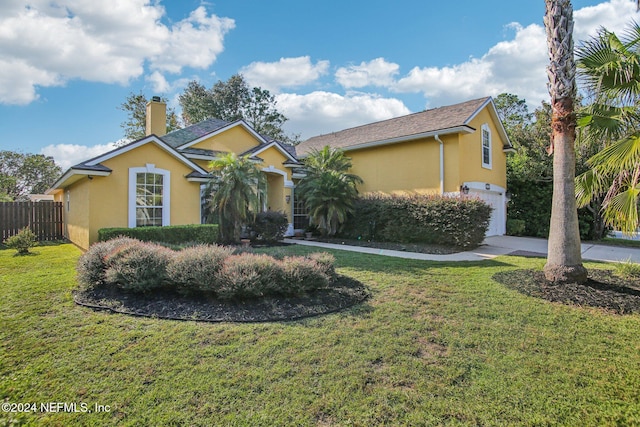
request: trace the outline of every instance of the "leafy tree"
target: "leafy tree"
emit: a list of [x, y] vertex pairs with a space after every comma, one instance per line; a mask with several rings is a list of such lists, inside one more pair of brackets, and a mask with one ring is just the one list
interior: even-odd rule
[[27, 200], [28, 194], [39, 194], [43, 193], [52, 185], [62, 172], [60, 167], [56, 165], [53, 157], [47, 156], [40, 154], [27, 154], [11, 151], [0, 151], [0, 195], [5, 200], [16, 200], [14, 201]]
[[215, 118], [231, 122], [243, 119], [260, 134], [285, 142], [298, 142], [298, 136], [288, 137], [282, 128], [287, 118], [277, 110], [275, 97], [268, 91], [258, 87], [250, 88], [242, 75], [235, 74], [226, 81], [219, 81], [210, 89], [195, 81], [190, 82], [179, 97], [179, 101], [182, 108], [183, 119], [186, 125], [194, 124], [210, 118]]
[[553, 155], [553, 194], [547, 262], [544, 268], [544, 273], [547, 280], [556, 283], [576, 282], [581, 283], [587, 280], [587, 272], [582, 263], [578, 218], [576, 205], [574, 180], [575, 176], [575, 160], [576, 118], [574, 110], [574, 102], [576, 94], [575, 66], [573, 52], [573, 10], [570, 0], [545, 0], [546, 10], [544, 20], [549, 51], [550, 64], [547, 69], [552, 112], [552, 135], [550, 151]]
[[579, 73], [594, 101], [583, 113], [579, 122], [587, 139], [602, 150], [591, 157], [587, 163], [590, 169], [575, 179], [579, 206], [586, 205], [598, 199], [602, 199], [602, 214], [607, 224], [627, 233], [633, 233], [638, 227], [638, 199], [640, 192], [640, 26], [636, 22], [620, 37], [602, 27], [596, 36], [583, 43], [576, 52]]
[[305, 203], [311, 218], [324, 235], [335, 235], [341, 224], [345, 222], [348, 215], [354, 211], [355, 203], [358, 193], [356, 185], [363, 182], [361, 178], [347, 172], [351, 167], [351, 160], [340, 150], [326, 146], [322, 149], [311, 152], [304, 160], [306, 172], [306, 177], [302, 179], [296, 190]]
[[212, 194], [211, 201], [211, 207], [218, 214], [220, 238], [223, 243], [239, 243], [242, 225], [247, 223], [251, 216], [260, 210], [260, 201], [265, 194], [266, 180], [264, 175], [253, 162], [247, 156], [239, 157], [234, 153], [229, 153], [210, 162], [212, 177], [208, 190]]
[[[132, 92], [118, 108], [127, 113], [127, 119], [120, 124], [125, 133], [124, 138], [128, 141], [133, 141], [142, 138], [146, 135], [146, 106], [149, 101], [142, 92], [136, 93]], [[173, 108], [168, 107], [166, 118], [167, 133], [180, 128], [178, 117]], [[168, 101], [166, 97], [161, 97], [161, 101], [167, 103]]]

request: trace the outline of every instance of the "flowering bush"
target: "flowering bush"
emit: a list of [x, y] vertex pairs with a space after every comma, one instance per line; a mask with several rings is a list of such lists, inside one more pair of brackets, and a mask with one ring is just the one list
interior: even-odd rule
[[134, 292], [147, 293], [162, 287], [175, 290], [183, 294], [194, 293], [206, 294], [227, 300], [260, 297], [266, 295], [287, 295], [300, 294], [328, 286], [335, 278], [334, 257], [327, 253], [312, 254], [305, 257], [284, 256], [280, 259], [265, 255], [246, 252], [235, 253], [233, 248], [214, 245], [199, 245], [175, 251], [162, 246], [126, 237], [119, 238], [94, 244], [79, 260], [77, 265], [78, 279], [81, 288], [85, 290], [103, 287], [115, 287]]
[[281, 262], [283, 275], [283, 279], [275, 291], [283, 295], [300, 294], [313, 290], [327, 287], [330, 284], [331, 280], [324, 267], [312, 259], [305, 257], [285, 257]]
[[188, 293], [196, 291], [215, 292], [218, 281], [217, 274], [222, 267], [225, 260], [233, 254], [233, 249], [228, 247], [213, 245], [199, 245], [187, 248], [176, 253], [167, 266], [167, 272], [168, 280], [176, 285], [178, 291], [182, 293]]
[[126, 237], [119, 237], [105, 242], [99, 242], [94, 244], [80, 257], [76, 266], [77, 278], [82, 288], [86, 289], [93, 288], [106, 284], [105, 274], [107, 268], [106, 257], [112, 252], [118, 248], [138, 243], [142, 243], [139, 240]]
[[173, 254], [172, 250], [156, 244], [142, 243], [137, 242], [119, 247], [109, 253], [105, 258], [106, 265], [105, 278], [106, 283], [115, 285], [127, 291], [146, 292], [162, 287], [165, 283], [167, 276], [166, 268]]

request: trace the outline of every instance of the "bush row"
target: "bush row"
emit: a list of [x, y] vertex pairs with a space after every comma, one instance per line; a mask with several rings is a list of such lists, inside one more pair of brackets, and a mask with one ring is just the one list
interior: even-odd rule
[[154, 227], [118, 228], [105, 228], [98, 230], [98, 241], [103, 242], [122, 236], [128, 237], [147, 242], [159, 242], [171, 244], [180, 244], [188, 242], [207, 244], [214, 244], [218, 239], [218, 224], [196, 224], [194, 225], [185, 225]]
[[204, 293], [214, 295], [222, 299], [236, 299], [260, 297], [266, 295], [295, 295], [325, 287], [335, 280], [334, 257], [327, 253], [318, 253], [303, 257], [285, 257], [280, 260], [269, 256], [245, 252], [237, 254], [232, 248], [214, 245], [196, 245], [176, 252], [160, 245], [126, 237], [119, 238], [94, 244], [80, 258], [77, 265], [78, 280], [83, 290], [104, 287], [116, 287], [128, 291], [146, 293], [163, 288], [173, 289], [183, 294]]
[[410, 243], [425, 243], [468, 248], [478, 246], [484, 239], [489, 224], [492, 207], [478, 199], [428, 195], [390, 196], [377, 194], [362, 197], [357, 200], [354, 213], [343, 226], [342, 235], [348, 238], [359, 238], [377, 241], [388, 241]]

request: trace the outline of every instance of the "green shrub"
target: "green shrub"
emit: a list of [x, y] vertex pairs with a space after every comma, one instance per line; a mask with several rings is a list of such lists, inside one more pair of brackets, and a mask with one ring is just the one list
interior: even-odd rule
[[217, 275], [218, 281], [217, 295], [223, 299], [236, 299], [260, 297], [266, 294], [273, 293], [275, 289], [279, 288], [278, 283], [282, 281], [282, 269], [280, 263], [273, 258], [263, 254], [257, 254], [245, 253], [241, 255], [233, 255], [227, 258]]
[[277, 211], [266, 211], [257, 214], [252, 224], [250, 224], [250, 229], [255, 235], [255, 240], [267, 243], [274, 243], [283, 239], [283, 238], [288, 226], [288, 220], [285, 213]]
[[105, 228], [98, 230], [98, 241], [106, 241], [121, 236], [131, 237], [142, 241], [172, 244], [182, 244], [192, 242], [202, 244], [213, 244], [217, 242], [218, 238], [218, 224], [195, 224], [193, 225], [180, 225], [174, 226], [152, 227], [120, 228]]
[[31, 248], [37, 246], [38, 242], [37, 236], [31, 231], [29, 227], [25, 227], [19, 231], [16, 235], [10, 237], [5, 240], [4, 243], [7, 247], [11, 249], [15, 249], [19, 255], [24, 255], [30, 253], [29, 250]]
[[107, 284], [115, 285], [127, 291], [140, 292], [148, 292], [164, 286], [167, 276], [166, 268], [174, 254], [172, 250], [156, 244], [150, 243], [135, 242], [119, 247], [110, 252], [105, 259], [107, 266], [104, 279]]
[[212, 292], [216, 292], [216, 286], [218, 282], [217, 273], [221, 269], [226, 258], [233, 254], [233, 249], [228, 247], [213, 245], [199, 245], [186, 248], [176, 253], [167, 266], [167, 272], [168, 280], [176, 286], [178, 291], [182, 293], [190, 293], [195, 291]]
[[104, 242], [99, 242], [95, 243], [80, 257], [76, 266], [77, 276], [78, 281], [82, 288], [87, 289], [94, 288], [106, 284], [106, 280], [105, 275], [107, 267], [106, 259], [109, 254], [120, 247], [131, 245], [141, 241], [125, 237], [120, 237]]
[[472, 198], [463, 198], [434, 195], [387, 196], [378, 194], [362, 197], [356, 202], [355, 212], [349, 219], [343, 229], [343, 236], [351, 238], [361, 238], [371, 240], [405, 243], [425, 243], [459, 247], [465, 249], [478, 246], [484, 239], [489, 223], [492, 208], [483, 201]]
[[507, 235], [514, 236], [520, 236], [524, 235], [525, 231], [526, 223], [524, 220], [511, 219], [507, 219], [506, 224], [506, 231]]
[[330, 284], [331, 280], [324, 267], [312, 259], [305, 257], [286, 257], [281, 261], [282, 275], [282, 280], [274, 292], [286, 295], [299, 294], [326, 287]]

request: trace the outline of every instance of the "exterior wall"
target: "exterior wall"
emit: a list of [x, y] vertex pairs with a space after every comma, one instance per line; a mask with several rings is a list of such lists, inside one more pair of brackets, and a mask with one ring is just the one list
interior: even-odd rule
[[[68, 239], [83, 249], [87, 249], [90, 244], [90, 195], [92, 182], [86, 178], [71, 185], [59, 193], [60, 200], [55, 200], [63, 202], [64, 233]], [[69, 194], [69, 203], [67, 206], [67, 191]]]
[[190, 147], [190, 148], [194, 148], [229, 152], [242, 153], [258, 145], [259, 141], [249, 132], [243, 126], [236, 126], [206, 139]]
[[[496, 126], [487, 108], [485, 108], [474, 118], [470, 124], [476, 131], [470, 134], [461, 135], [460, 140], [460, 178], [461, 182], [483, 182], [497, 185], [506, 189], [506, 153], [503, 152], [503, 146], [506, 142], [501, 139]], [[491, 133], [492, 169], [487, 169], [482, 166], [482, 125], [486, 123], [489, 127]]]
[[[440, 193], [440, 143], [433, 138], [425, 138], [420, 140], [380, 146], [364, 149], [349, 151], [345, 154], [352, 159], [352, 167], [351, 172], [361, 177], [364, 182], [359, 188], [360, 193], [381, 192], [390, 194], [399, 193]], [[444, 192], [458, 191], [459, 185], [458, 135], [447, 135], [440, 137], [444, 143], [444, 159], [445, 167]]]
[[[269, 209], [285, 212], [290, 223], [293, 223], [292, 204], [293, 197], [292, 192], [293, 185], [291, 168], [287, 168], [282, 164], [288, 159], [277, 149], [272, 147], [258, 154], [258, 157], [263, 160], [258, 167], [267, 173], [268, 185], [267, 204]], [[288, 205], [286, 202], [286, 196], [290, 195], [290, 201]]]
[[[135, 149], [103, 162], [102, 164], [112, 169], [112, 173], [105, 177], [95, 177], [90, 181], [83, 178], [83, 182], [88, 182], [91, 187], [91, 191], [87, 198], [88, 202], [87, 210], [91, 226], [89, 232], [89, 243], [97, 242], [97, 232], [100, 228], [111, 227], [128, 227], [128, 221], [129, 167], [143, 167], [148, 163], [154, 164], [156, 168], [171, 170], [170, 195], [170, 225], [195, 224], [200, 224], [200, 201], [199, 182], [188, 182], [184, 176], [191, 172], [191, 169], [162, 149], [151, 142]], [[88, 211], [88, 205], [94, 206], [92, 210]], [[80, 247], [84, 247], [72, 239]]]

